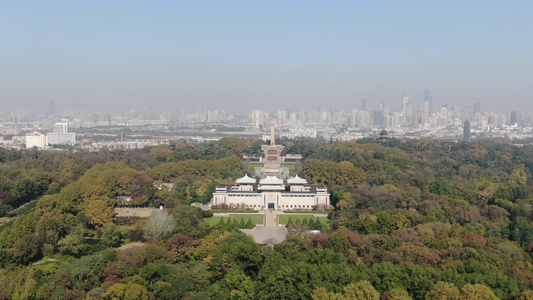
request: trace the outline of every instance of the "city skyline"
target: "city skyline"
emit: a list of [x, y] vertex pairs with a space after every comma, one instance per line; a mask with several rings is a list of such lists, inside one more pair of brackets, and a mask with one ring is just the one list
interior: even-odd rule
[[229, 112], [246, 114], [252, 110], [257, 109], [266, 111], [275, 112], [281, 109], [288, 110], [322, 110], [341, 111], [356, 110], [373, 111], [382, 110], [386, 107], [391, 111], [404, 111], [404, 100], [408, 99], [409, 105], [409, 109], [414, 112], [418, 111], [430, 114], [436, 112], [443, 107], [452, 107], [471, 108], [477, 112], [495, 112], [508, 114], [514, 111], [518, 111], [526, 113], [533, 111], [533, 107], [529, 110], [525, 107], [518, 109], [507, 107], [502, 110], [493, 110], [487, 109], [481, 102], [468, 103], [462, 102], [458, 103], [450, 102], [437, 102], [433, 100], [432, 92], [423, 88], [423, 96], [419, 97], [410, 97], [405, 91], [399, 98], [389, 102], [363, 98], [356, 98], [351, 102], [341, 107], [333, 105], [292, 105], [290, 102], [280, 106], [266, 105], [262, 105], [231, 107], [220, 105], [209, 106], [205, 107], [197, 105], [184, 106], [182, 105], [162, 105], [145, 103], [128, 105], [127, 103], [122, 103], [118, 106], [110, 105], [103, 105], [96, 107], [78, 107], [66, 102], [60, 102], [53, 100], [28, 107], [12, 106], [8, 105], [0, 107], [0, 111], [18, 112], [25, 111], [33, 113], [45, 113], [52, 114], [58, 111], [66, 110], [85, 111], [90, 112], [95, 110], [112, 111], [122, 111], [143, 109], [164, 110], [168, 109], [187, 112], [217, 110]]
[[525, 1], [489, 2], [448, 1], [434, 4], [377, 2], [367, 3], [309, 1], [304, 4], [273, 1], [262, 3], [241, 1], [221, 2], [161, 2], [157, 4], [125, 1], [76, 3], [38, 1], [30, 3], [8, 2], [0, 3], [0, 79], [3, 83], [0, 92], [0, 104], [5, 109], [46, 107], [51, 100], [59, 107], [78, 108], [105, 107], [112, 108], [141, 105], [197, 109], [222, 109], [233, 107], [249, 110], [259, 107], [266, 109], [283, 106], [346, 109], [359, 106], [360, 99], [367, 99], [369, 110], [382, 101], [391, 106], [405, 93], [417, 107], [422, 105], [424, 88], [432, 92], [433, 104], [472, 105], [478, 102], [488, 111], [532, 111], [533, 79], [533, 39], [524, 32], [533, 25], [533, 3]]

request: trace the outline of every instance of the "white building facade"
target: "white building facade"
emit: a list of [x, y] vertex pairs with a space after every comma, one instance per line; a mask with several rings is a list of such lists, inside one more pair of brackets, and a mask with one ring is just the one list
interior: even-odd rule
[[68, 144], [72, 145], [75, 144], [76, 140], [76, 134], [74, 133], [68, 132], [68, 124], [66, 123], [55, 123], [53, 126], [53, 132], [48, 134], [48, 143], [52, 145], [61, 144]]
[[287, 191], [283, 180], [274, 176], [268, 176], [260, 180], [257, 190], [253, 190], [256, 180], [245, 175], [243, 178], [238, 179], [236, 185], [224, 185], [218, 186], [213, 194], [211, 206], [221, 206], [225, 205], [231, 208], [265, 210], [263, 209], [286, 210], [325, 210], [331, 208], [330, 201], [330, 195], [325, 186], [307, 186], [306, 180], [297, 176], [286, 180], [290, 187]]
[[48, 143], [52, 145], [59, 144], [75, 144], [76, 140], [76, 134], [74, 133], [70, 133], [66, 132], [68, 133], [49, 133], [48, 136]]
[[37, 133], [28, 134], [26, 135], [25, 140], [26, 148], [31, 148], [36, 147], [40, 149], [45, 148], [48, 146], [48, 138], [46, 135], [39, 133], [35, 132]]

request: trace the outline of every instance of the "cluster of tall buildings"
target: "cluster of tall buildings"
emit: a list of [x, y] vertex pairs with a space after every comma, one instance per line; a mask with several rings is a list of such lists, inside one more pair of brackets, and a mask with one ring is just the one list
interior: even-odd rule
[[402, 98], [401, 106], [396, 110], [379, 101], [376, 110], [369, 110], [367, 99], [360, 99], [360, 110], [325, 110], [321, 111], [311, 110], [302, 110], [296, 111], [284, 110], [273, 113], [261, 110], [253, 110], [250, 117], [252, 128], [259, 129], [267, 126], [273, 119], [279, 124], [289, 123], [307, 125], [319, 124], [338, 125], [348, 128], [376, 128], [399, 129], [420, 128], [429, 129], [450, 126], [461, 126], [465, 120], [469, 120], [472, 127], [481, 128], [488, 128], [501, 127], [505, 125], [522, 124], [533, 124], [533, 114], [531, 113], [513, 111], [509, 114], [490, 112], [481, 112], [479, 102], [472, 106], [462, 107], [443, 104], [439, 107], [435, 108], [431, 94], [428, 90], [424, 90], [422, 103], [417, 107], [407, 95]]
[[147, 107], [122, 111], [103, 111], [79, 112], [69, 111], [67, 115], [61, 115], [56, 112], [56, 106], [54, 101], [49, 102], [48, 116], [41, 121], [43, 128], [50, 128], [58, 116], [68, 118], [70, 128], [112, 126], [133, 126], [160, 125], [168, 123], [189, 124], [203, 123], [218, 124], [251, 124], [251, 128], [259, 131], [269, 127], [271, 120], [281, 125], [288, 124], [294, 127], [320, 124], [338, 126], [342, 126], [346, 128], [382, 128], [391, 129], [424, 128], [428, 129], [448, 126], [452, 125], [459, 126], [466, 120], [470, 121], [473, 128], [490, 128], [513, 124], [533, 124], [533, 113], [512, 111], [510, 114], [494, 112], [481, 112], [479, 102], [472, 106], [459, 106], [444, 104], [436, 106], [429, 90], [423, 90], [421, 102], [416, 103], [410, 98], [405, 96], [393, 106], [386, 105], [383, 101], [378, 102], [375, 109], [370, 109], [373, 105], [366, 99], [360, 99], [359, 106], [355, 100], [354, 109], [335, 110], [331, 109], [322, 110], [302, 109], [289, 109], [276, 111], [256, 109], [248, 113], [235, 113], [222, 110], [207, 110], [192, 112], [184, 110], [170, 110]]

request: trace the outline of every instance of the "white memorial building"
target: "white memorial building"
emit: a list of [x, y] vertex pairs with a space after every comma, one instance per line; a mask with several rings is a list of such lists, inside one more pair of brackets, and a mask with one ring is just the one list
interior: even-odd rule
[[286, 210], [294, 209], [309, 210], [324, 210], [330, 208], [330, 195], [325, 186], [306, 186], [306, 180], [297, 176], [288, 179], [287, 182], [290, 186], [287, 191], [283, 180], [274, 176], [268, 176], [260, 180], [256, 192], [253, 187], [257, 180], [246, 175], [236, 181], [237, 185], [222, 185], [218, 186], [213, 194], [211, 205], [220, 206], [224, 204], [232, 208], [248, 208], [260, 210], [263, 209]]

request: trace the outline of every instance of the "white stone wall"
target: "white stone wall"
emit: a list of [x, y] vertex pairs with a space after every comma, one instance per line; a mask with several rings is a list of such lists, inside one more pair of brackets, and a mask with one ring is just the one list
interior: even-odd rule
[[228, 193], [223, 193], [219, 194], [215, 193], [213, 195], [213, 205], [226, 204], [230, 206], [244, 205], [244, 206], [248, 205], [248, 207], [259, 209], [263, 206], [262, 194], [258, 193], [246, 194], [248, 193], [234, 193], [236, 194]]
[[289, 195], [285, 194], [281, 196], [280, 209], [312, 209], [314, 205], [317, 205], [317, 199], [316, 195], [312, 194], [309, 195], [305, 194], [299, 194]]
[[313, 209], [314, 206], [325, 207], [330, 205], [330, 194], [320, 194], [298, 193], [293, 194], [277, 192], [264, 192], [260, 193], [214, 193], [212, 205], [226, 204], [230, 206], [235, 206], [259, 209], [267, 209], [269, 203], [274, 203], [274, 209]]

